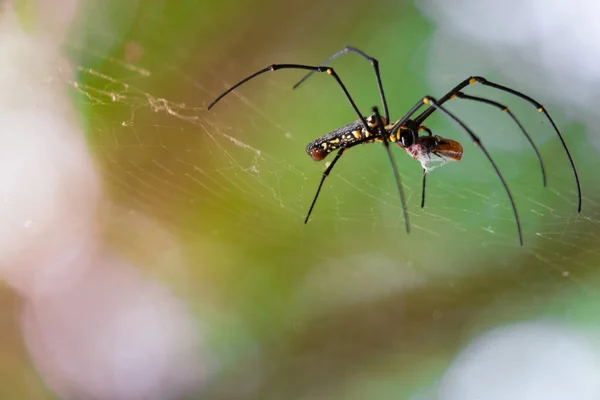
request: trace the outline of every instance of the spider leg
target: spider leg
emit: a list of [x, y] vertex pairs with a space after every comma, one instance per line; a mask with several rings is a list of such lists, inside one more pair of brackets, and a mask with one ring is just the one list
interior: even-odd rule
[[410, 229], [409, 221], [408, 216], [405, 199], [402, 187], [399, 176], [398, 169], [390, 149], [386, 131], [381, 120], [379, 112], [376, 106], [372, 110], [377, 122], [377, 128], [379, 136], [381, 139], [388, 156], [394, 175], [395, 181], [398, 191], [402, 207], [403, 214], [405, 225], [406, 232], [409, 233]]
[[422, 130], [426, 131], [428, 134], [428, 136], [433, 136], [433, 135], [432, 131], [428, 128], [424, 126], [420, 125], [418, 129], [419, 131]]
[[[510, 109], [506, 106], [502, 104], [492, 100], [485, 98], [474, 96], [468, 95], [464, 93], [459, 91], [454, 95], [459, 98], [471, 100], [491, 105], [498, 108], [502, 111], [507, 113], [517, 125], [529, 142], [535, 153], [540, 165], [542, 177], [543, 185], [545, 188], [547, 183], [545, 168], [539, 151], [528, 132], [525, 129], [521, 123]], [[422, 208], [424, 205], [424, 189], [423, 187]], [[426, 130], [431, 136], [431, 131], [423, 127], [422, 129]]]
[[[381, 79], [379, 68], [379, 64], [378, 60], [369, 56], [365, 53], [360, 50], [350, 46], [346, 46], [346, 47], [329, 57], [321, 63], [319, 65], [321, 66], [329, 63], [329, 62], [342, 55], [351, 52], [355, 53], [359, 55], [366, 60], [372, 65], [374, 71], [381, 100], [383, 106], [384, 114], [386, 121], [390, 121], [388, 107]], [[294, 90], [301, 85], [305, 81], [316, 71], [310, 71], [296, 83], [293, 87]]]
[[264, 73], [284, 69], [293, 69], [308, 70], [314, 72], [325, 72], [329, 75], [333, 76], [344, 93], [345, 96], [367, 131], [369, 129], [368, 125], [345, 86], [338, 75], [333, 68], [325, 66], [315, 66], [296, 64], [273, 64], [248, 76], [237, 83], [218, 96], [218, 97], [209, 104], [208, 109], [209, 110], [219, 101], [228, 94], [240, 86], [254, 78]]
[[468, 95], [461, 92], [457, 92], [456, 97], [464, 99], [472, 100], [491, 105], [498, 108], [509, 115], [518, 126], [531, 145], [538, 159], [540, 165], [543, 183], [543, 186], [546, 187], [546, 175], [544, 165], [540, 154], [538, 150], [531, 137], [520, 122], [508, 107], [497, 102], [484, 98], [473, 96]]
[[346, 149], [345, 147], [342, 147], [337, 153], [333, 160], [325, 170], [322, 175], [322, 177], [317, 190], [310, 207], [308, 212], [304, 221], [305, 225], [307, 223], [314, 207], [321, 190], [323, 184], [326, 179], [336, 163], [340, 158]]
[[[574, 162], [563, 137], [554, 121], [544, 107], [538, 102], [532, 98], [520, 92], [504, 86], [491, 82], [480, 76], [473, 76], [464, 80], [451, 90], [439, 100], [438, 104], [440, 105], [451, 99], [459, 92], [466, 87], [477, 82], [483, 85], [494, 88], [498, 90], [506, 92], [518, 97], [528, 102], [536, 107], [538, 111], [543, 113], [549, 121], [560, 140], [563, 148], [568, 158], [575, 178], [578, 196], [578, 212], [581, 212], [582, 198], [579, 177]], [[431, 114], [437, 109], [432, 106], [427, 109], [415, 119], [416, 124], [420, 124]]]
[[[418, 101], [401, 119], [397, 121], [389, 131], [389, 136], [395, 135], [402, 125], [406, 123], [411, 117], [415, 113], [424, 105], [427, 104], [426, 100], [429, 97], [425, 97]], [[424, 206], [425, 196], [425, 187], [427, 170], [423, 169], [422, 197], [421, 204], [421, 208], [425, 207]], [[427, 127], [422, 127], [431, 137], [432, 133]]]
[[477, 135], [476, 135], [459, 119], [443, 107], [433, 98], [427, 96], [422, 99], [422, 103], [429, 105], [443, 114], [462, 128], [469, 136], [474, 144], [480, 148], [494, 169], [503, 186], [511, 204], [517, 228], [519, 242], [522, 247], [523, 242], [521, 226], [516, 207], [512, 195], [506, 182], [498, 167]]
[[422, 208], [424, 208], [425, 202], [426, 184], [427, 170], [423, 169], [422, 189], [422, 190], [421, 207]]
[[[425, 202], [426, 186], [426, 182], [427, 170], [423, 169], [422, 191], [421, 202], [421, 208], [424, 208]], [[433, 134], [431, 130], [424, 126], [419, 126], [419, 130], [425, 130], [428, 134], [430, 136], [434, 135]]]
[[[225, 91], [209, 104], [208, 108], [209, 110], [219, 101], [228, 94], [240, 86], [252, 79], [264, 73], [281, 69], [295, 69], [308, 70], [312, 72], [325, 72], [334, 77], [365, 129], [370, 132], [370, 128], [347, 89], [338, 75], [333, 68], [325, 66], [314, 66], [298, 64], [273, 64], [246, 77]], [[398, 173], [390, 151], [385, 132], [385, 128], [379, 127], [381, 137], [387, 150], [389, 158], [392, 163], [403, 209], [405, 224], [407, 232], [409, 231], [406, 208], [403, 195], [399, 181]], [[305, 219], [306, 224], [314, 207], [323, 184], [325, 180], [347, 147], [341, 147], [334, 159], [324, 172], [319, 185], [315, 196]], [[377, 112], [378, 124], [382, 123]], [[378, 69], [376, 69], [377, 76], [379, 76]], [[383, 97], [383, 90], [381, 94]], [[380, 85], [380, 79], [378, 81]]]

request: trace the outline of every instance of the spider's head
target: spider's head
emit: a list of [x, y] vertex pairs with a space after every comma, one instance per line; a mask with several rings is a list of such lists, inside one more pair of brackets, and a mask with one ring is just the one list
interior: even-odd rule
[[417, 142], [418, 138], [418, 130], [414, 121], [410, 120], [403, 125], [398, 126], [395, 130], [391, 132], [391, 136], [397, 138], [396, 143], [399, 146], [403, 148], [407, 148], [411, 146]]
[[399, 143], [402, 147], [406, 148], [412, 146], [417, 140], [417, 136], [415, 132], [413, 130], [401, 127], [400, 130], [400, 138]]

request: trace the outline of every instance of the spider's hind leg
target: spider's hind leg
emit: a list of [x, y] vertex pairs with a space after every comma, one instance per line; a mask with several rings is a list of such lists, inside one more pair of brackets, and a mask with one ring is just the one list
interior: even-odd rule
[[336, 155], [332, 161], [327, 167], [323, 173], [317, 190], [314, 197], [304, 221], [305, 225], [307, 223], [318, 198], [324, 182], [329, 175], [331, 171], [346, 149], [347, 148], [343, 147], [339, 149]]

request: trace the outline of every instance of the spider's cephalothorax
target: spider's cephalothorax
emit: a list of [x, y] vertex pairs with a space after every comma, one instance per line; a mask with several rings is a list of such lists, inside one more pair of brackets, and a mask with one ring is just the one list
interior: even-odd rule
[[[578, 212], [581, 212], [581, 191], [577, 170], [563, 137], [549, 114], [542, 105], [530, 97], [513, 89], [491, 82], [481, 76], [471, 76], [462, 81], [438, 100], [428, 96], [423, 97], [400, 119], [391, 124], [388, 107], [381, 79], [378, 61], [358, 49], [348, 46], [328, 58], [318, 66], [295, 64], [273, 64], [250, 75], [231, 87], [216, 98], [208, 107], [209, 110], [223, 97], [244, 83], [263, 73], [283, 69], [296, 69], [309, 71], [293, 88], [297, 87], [315, 72], [325, 72], [334, 78], [357, 116], [358, 120], [333, 131], [309, 143], [306, 148], [307, 153], [316, 161], [321, 161], [330, 153], [336, 151], [336, 155], [323, 172], [321, 180], [304, 222], [308, 221], [325, 180], [338, 160], [346, 150], [359, 144], [371, 143], [377, 141], [383, 143], [392, 168], [402, 207], [406, 231], [410, 230], [404, 197], [397, 168], [391, 153], [389, 143], [395, 143], [406, 151], [411, 157], [420, 162], [423, 168], [423, 178], [421, 207], [424, 207], [426, 176], [431, 162], [452, 160], [459, 161], [463, 153], [462, 145], [456, 141], [433, 135], [429, 129], [422, 125], [431, 114], [438, 111], [460, 127], [475, 145], [481, 149], [501, 182], [510, 202], [517, 227], [519, 243], [523, 244], [521, 225], [512, 195], [500, 171], [478, 136], [459, 119], [442, 105], [448, 101], [457, 98], [470, 100], [495, 107], [508, 114], [528, 140], [537, 156], [540, 165], [543, 185], [547, 186], [544, 166], [538, 150], [530, 136], [516, 117], [508, 107], [490, 99], [468, 95], [461, 91], [470, 85], [477, 83], [515, 96], [532, 104], [539, 112], [543, 113], [552, 126], [562, 145], [573, 171], [578, 195]], [[379, 113], [377, 107], [372, 107], [373, 114], [366, 118], [362, 115], [352, 97], [334, 69], [324, 65], [339, 56], [349, 52], [358, 54], [369, 62], [373, 68], [383, 108], [383, 117]], [[428, 107], [414, 118], [413, 116], [423, 105]], [[420, 131], [426, 131], [427, 135], [419, 135]]]

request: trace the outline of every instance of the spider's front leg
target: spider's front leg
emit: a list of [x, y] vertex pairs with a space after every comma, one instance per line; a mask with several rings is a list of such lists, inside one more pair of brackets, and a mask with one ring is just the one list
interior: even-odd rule
[[[468, 99], [494, 106], [509, 114], [513, 119], [527, 138], [536, 153], [542, 170], [542, 177], [544, 186], [546, 186], [546, 176], [541, 157], [530, 136], [524, 129], [519, 121], [512, 114], [507, 107], [497, 102], [487, 99], [479, 97], [466, 95], [460, 91], [472, 84], [478, 83], [497, 90], [503, 92], [511, 94], [529, 103], [535, 107], [539, 113], [543, 113], [555, 132], [560, 141], [564, 151], [568, 159], [573, 172], [577, 190], [578, 198], [578, 212], [581, 212], [581, 206], [582, 198], [579, 178], [577, 170], [572, 157], [565, 141], [560, 131], [552, 118], [544, 106], [534, 99], [523, 93], [505, 86], [492, 82], [481, 76], [471, 76], [461, 82], [440, 99], [437, 103], [440, 106], [454, 97]], [[420, 124], [424, 122], [432, 113], [438, 109], [432, 105], [418, 116], [415, 120]]]
[[518, 235], [519, 245], [523, 245], [522, 231], [520, 221], [514, 200], [507, 183], [504, 178], [495, 162], [477, 135], [466, 125], [449, 111], [442, 106], [434, 99], [428, 96], [427, 96], [422, 99], [422, 103], [428, 105], [437, 110], [460, 127], [470, 138], [475, 145], [480, 148], [488, 160], [502, 184], [510, 202], [515, 220]]

